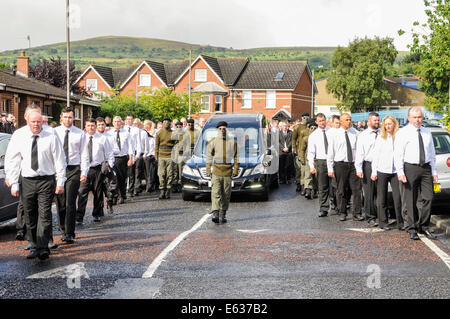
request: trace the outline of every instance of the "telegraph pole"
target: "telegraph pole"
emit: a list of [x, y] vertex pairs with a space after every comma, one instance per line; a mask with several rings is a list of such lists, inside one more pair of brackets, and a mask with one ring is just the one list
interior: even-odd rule
[[66, 64], [66, 71], [67, 75], [66, 79], [67, 95], [67, 107], [70, 107], [70, 23], [69, 0], [66, 0], [66, 49], [67, 53]]
[[189, 66], [189, 119], [191, 116], [191, 71], [192, 55], [192, 49], [190, 49], [190, 53]]

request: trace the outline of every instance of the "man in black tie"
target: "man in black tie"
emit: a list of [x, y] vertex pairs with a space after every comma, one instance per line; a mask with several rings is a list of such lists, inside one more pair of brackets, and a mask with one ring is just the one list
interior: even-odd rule
[[430, 231], [429, 227], [431, 215], [431, 208], [434, 191], [433, 188], [433, 183], [438, 183], [438, 178], [436, 164], [436, 154], [432, 135], [430, 130], [421, 126], [423, 121], [423, 114], [420, 107], [412, 107], [408, 113], [408, 118], [409, 124], [403, 128], [396, 134], [396, 138], [394, 144], [394, 163], [399, 181], [404, 184], [407, 210], [407, 229], [411, 239], [416, 240], [420, 239], [417, 233], [424, 233], [429, 239], [436, 239], [436, 236]]
[[106, 161], [112, 170], [114, 163], [114, 159], [111, 146], [106, 137], [96, 132], [96, 119], [89, 119], [85, 125], [88, 142], [88, 149], [90, 166], [86, 182], [81, 183], [79, 190], [77, 214], [76, 219], [77, 223], [82, 224], [85, 213], [89, 192], [93, 191], [93, 209], [92, 214], [94, 218], [94, 222], [100, 222], [101, 218], [104, 214], [103, 209], [104, 205], [103, 190], [103, 184], [105, 176], [102, 172], [102, 164]]
[[52, 206], [53, 196], [64, 193], [64, 184], [66, 180], [64, 155], [61, 144], [56, 136], [52, 133], [42, 129], [42, 118], [40, 112], [31, 112], [27, 118], [28, 129], [23, 129], [13, 135], [9, 144], [5, 158], [5, 163], [8, 168], [8, 173], [6, 177], [11, 186], [11, 194], [15, 197], [19, 197], [19, 186], [25, 214], [25, 220], [31, 246], [31, 250], [27, 258], [32, 259], [37, 258], [44, 260], [49, 257], [50, 251], [48, 246], [52, 233]]
[[357, 133], [355, 129], [351, 127], [351, 115], [345, 112], [341, 117], [341, 127], [334, 132], [331, 139], [328, 141], [329, 145], [328, 149], [327, 160], [328, 175], [332, 178], [336, 177], [337, 187], [336, 198], [340, 216], [340, 221], [345, 221], [347, 216], [347, 204], [348, 194], [347, 185], [349, 184], [353, 197], [353, 220], [358, 221], [363, 221], [364, 219], [361, 214], [361, 182], [356, 173], [356, 169], [354, 163], [357, 139]]

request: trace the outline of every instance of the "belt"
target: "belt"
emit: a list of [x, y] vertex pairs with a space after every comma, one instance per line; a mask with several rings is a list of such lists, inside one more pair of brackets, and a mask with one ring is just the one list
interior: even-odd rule
[[174, 147], [166, 146], [159, 146], [159, 149], [170, 149], [170, 150]]
[[128, 158], [128, 155], [123, 155], [125, 156], [116, 156], [115, 158], [117, 159]]
[[406, 163], [406, 162], [404, 163], [410, 165], [424, 168], [425, 167], [429, 167], [430, 165], [430, 163], [426, 163], [422, 165], [418, 164]]
[[69, 169], [73, 169], [80, 168], [80, 165], [67, 165], [67, 167], [65, 168]]
[[100, 164], [96, 166], [91, 166], [90, 169], [92, 169], [96, 170], [101, 169], [101, 166], [103, 165]]
[[318, 162], [319, 161], [325, 161], [325, 162], [328, 160], [324, 159], [317, 159], [313, 160]]
[[354, 165], [354, 162], [347, 162], [341, 161], [337, 161], [333, 163], [339, 164], [343, 164]]
[[22, 177], [29, 180], [53, 180], [55, 177], [55, 175], [47, 175], [43, 176], [27, 177]]

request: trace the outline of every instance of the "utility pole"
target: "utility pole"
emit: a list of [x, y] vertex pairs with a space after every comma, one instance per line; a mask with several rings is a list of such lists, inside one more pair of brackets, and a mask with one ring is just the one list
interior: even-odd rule
[[312, 98], [311, 105], [311, 118], [315, 117], [314, 116], [314, 69], [312, 69], [312, 91], [311, 100]]
[[190, 119], [191, 115], [191, 71], [192, 55], [192, 50], [190, 47], [190, 51], [189, 66], [189, 116], [188, 116]]
[[27, 35], [27, 39], [29, 43], [29, 49], [31, 49], [31, 39], [30, 35]]
[[67, 74], [66, 77], [67, 97], [67, 107], [70, 107], [70, 12], [69, 8], [70, 4], [69, 5], [69, 0], [66, 0], [66, 49], [67, 53], [66, 64], [66, 70]]

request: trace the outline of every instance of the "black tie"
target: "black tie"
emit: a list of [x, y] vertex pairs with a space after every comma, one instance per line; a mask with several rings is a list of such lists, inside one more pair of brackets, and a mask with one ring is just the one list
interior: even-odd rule
[[39, 137], [38, 135], [34, 135], [33, 138], [31, 156], [31, 168], [35, 171], [37, 171], [39, 168], [38, 155], [38, 151], [37, 138]]
[[91, 164], [93, 160], [93, 136], [90, 136], [90, 139], [88, 144], [89, 158]]
[[69, 161], [69, 134], [70, 130], [66, 130], [66, 132], [64, 140], [64, 151], [66, 158], [66, 162], [68, 165]]
[[328, 151], [328, 142], [325, 130], [323, 130], [324, 143], [325, 147], [325, 152], [327, 155]]
[[419, 165], [421, 165], [421, 166], [425, 164], [425, 154], [424, 145], [422, 137], [420, 133], [420, 127], [418, 130], [419, 148]]
[[120, 132], [118, 129], [117, 134], [116, 140], [118, 145], [119, 150], [121, 150], [120, 133], [119, 135], [119, 131]]
[[353, 162], [352, 148], [351, 145], [347, 132], [348, 131], [345, 131], [345, 135], [347, 147], [347, 156], [348, 162]]

